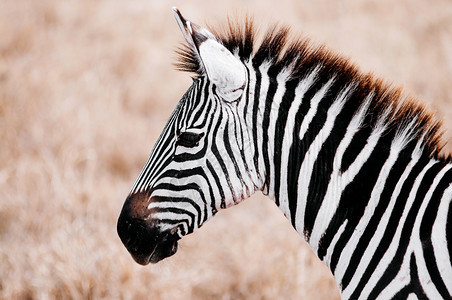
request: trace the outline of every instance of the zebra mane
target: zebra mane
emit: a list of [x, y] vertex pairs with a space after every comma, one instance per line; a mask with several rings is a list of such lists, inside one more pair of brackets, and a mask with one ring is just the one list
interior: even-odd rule
[[[268, 29], [260, 41], [256, 42], [257, 32], [252, 18], [247, 15], [243, 23], [228, 18], [227, 26], [222, 28], [214, 28], [210, 26], [208, 28], [226, 48], [245, 62], [251, 61], [253, 66], [259, 66], [264, 62], [271, 64], [270, 71], [276, 74], [280, 71], [285, 69], [290, 71], [290, 80], [297, 81], [303, 78], [317, 67], [322, 66], [317, 76], [328, 78], [335, 76], [335, 81], [339, 81], [345, 86], [352, 84], [356, 85], [354, 92], [361, 103], [356, 103], [356, 110], [369, 94], [373, 94], [373, 100], [370, 106], [370, 113], [373, 119], [372, 124], [385, 117], [388, 121], [388, 129], [397, 133], [404, 132], [409, 132], [409, 140], [421, 141], [425, 153], [431, 157], [451, 160], [451, 155], [444, 155], [440, 153], [445, 143], [441, 140], [442, 132], [442, 123], [417, 100], [402, 93], [402, 88], [397, 88], [370, 74], [363, 73], [352, 63], [347, 59], [331, 51], [324, 46], [313, 46], [309, 39], [302, 37], [294, 38], [290, 37], [290, 29], [286, 26], [273, 26]], [[178, 57], [175, 65], [178, 70], [191, 73], [196, 77], [204, 75], [203, 69], [196, 55], [188, 45], [184, 43], [176, 51]]]

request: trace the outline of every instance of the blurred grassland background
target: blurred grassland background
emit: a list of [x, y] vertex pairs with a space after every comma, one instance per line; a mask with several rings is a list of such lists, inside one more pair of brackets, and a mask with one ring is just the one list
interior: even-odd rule
[[271, 201], [260, 194], [238, 206], [222, 212], [196, 233], [184, 238], [176, 255], [158, 264], [144, 267], [135, 264], [116, 235], [116, 220], [126, 196], [171, 112], [191, 81], [188, 74], [177, 72], [172, 65], [175, 59], [174, 50], [183, 39], [169, 7], [177, 5], [186, 17], [199, 24], [224, 24], [228, 15], [251, 13], [262, 30], [275, 23], [291, 25], [295, 33], [311, 37], [315, 43], [323, 43], [350, 58], [366, 72], [370, 71], [396, 85], [403, 85], [408, 94], [416, 95], [444, 120], [446, 153], [452, 149], [452, 4], [448, 0], [300, 1], [195, 1], [39, 0], [0, 0], [0, 299], [263, 299], [338, 299], [335, 282], [327, 269], [312, 253]]

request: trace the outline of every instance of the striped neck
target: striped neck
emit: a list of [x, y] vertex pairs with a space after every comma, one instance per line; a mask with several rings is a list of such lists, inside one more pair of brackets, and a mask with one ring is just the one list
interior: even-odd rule
[[[303, 235], [315, 253], [330, 267], [342, 291], [354, 291], [356, 286], [365, 284], [367, 280], [379, 280], [375, 277], [379, 270], [388, 270], [384, 265], [399, 256], [399, 267], [418, 244], [422, 244], [427, 238], [431, 246], [445, 244], [445, 232], [452, 232], [450, 228], [446, 228], [447, 218], [452, 225], [452, 217], [447, 214], [451, 200], [452, 166], [446, 160], [434, 157], [426, 146], [425, 136], [430, 132], [417, 126], [423, 116], [417, 111], [407, 114], [410, 118], [393, 120], [400, 107], [388, 105], [384, 108], [379, 107], [382, 95], [377, 87], [362, 89], [364, 83], [357, 80], [347, 80], [318, 66], [301, 78], [294, 81], [287, 70], [275, 70], [268, 64], [262, 64], [250, 73], [249, 97], [253, 99], [248, 105], [246, 121], [252, 121], [252, 135], [255, 141], [254, 162], [262, 180], [259, 187], [266, 194], [273, 199], [298, 232]], [[403, 242], [402, 253], [387, 256], [382, 254]], [[432, 224], [438, 207], [443, 207], [443, 216], [437, 223]], [[352, 280], [356, 270], [364, 273], [364, 279], [357, 281]], [[445, 257], [450, 257], [451, 244], [441, 250]], [[376, 243], [378, 251], [367, 250], [371, 243]], [[414, 226], [418, 229], [411, 234], [406, 232]]]

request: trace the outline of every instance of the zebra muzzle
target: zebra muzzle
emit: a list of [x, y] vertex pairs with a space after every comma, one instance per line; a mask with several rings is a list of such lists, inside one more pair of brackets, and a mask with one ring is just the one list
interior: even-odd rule
[[146, 265], [150, 263], [156, 263], [163, 259], [176, 253], [177, 249], [177, 242], [179, 238], [174, 232], [169, 230], [161, 231], [158, 222], [149, 219], [138, 213], [136, 209], [137, 200], [129, 197], [126, 201], [119, 217], [117, 225], [117, 232], [122, 242], [125, 246], [136, 262], [142, 265]]
[[118, 233], [123, 243], [136, 262], [142, 265], [146, 265], [149, 263], [156, 263], [163, 259], [176, 253], [177, 249], [177, 236], [168, 232], [159, 232], [158, 228], [146, 225], [142, 220], [133, 219], [129, 220], [120, 217], [118, 221], [118, 225], [117, 227]]

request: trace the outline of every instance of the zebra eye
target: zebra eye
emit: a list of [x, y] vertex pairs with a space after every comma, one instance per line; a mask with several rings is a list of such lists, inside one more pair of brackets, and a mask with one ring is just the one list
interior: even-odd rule
[[176, 145], [184, 146], [185, 147], [192, 148], [198, 145], [200, 140], [204, 135], [204, 133], [196, 134], [198, 133], [185, 132], [181, 133], [177, 135], [177, 140]]

